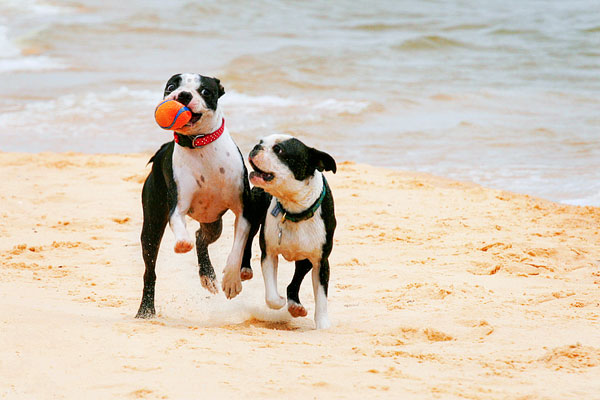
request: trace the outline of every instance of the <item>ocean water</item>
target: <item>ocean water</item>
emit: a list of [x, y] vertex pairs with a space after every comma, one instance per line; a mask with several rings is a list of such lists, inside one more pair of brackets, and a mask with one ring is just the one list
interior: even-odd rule
[[172, 137], [153, 123], [153, 109], [160, 99], [165, 81], [176, 72], [195, 72], [220, 77], [227, 93], [221, 100], [231, 132], [245, 155], [261, 136], [277, 132], [289, 132], [340, 159], [402, 169], [420, 171], [574, 204], [600, 205], [600, 1], [472, 0], [443, 1], [439, 0], [305, 1], [300, 2], [223, 0], [216, 2], [133, 0], [74, 1], [0, 0], [0, 151], [62, 151], [126, 153], [152, 150]]

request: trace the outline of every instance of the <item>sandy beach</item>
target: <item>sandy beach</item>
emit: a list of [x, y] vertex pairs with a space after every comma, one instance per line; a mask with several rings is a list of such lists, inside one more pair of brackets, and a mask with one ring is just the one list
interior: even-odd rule
[[[81, 0], [2, 0], [0, 4], [0, 221], [0, 399], [189, 399], [204, 398], [277, 399], [600, 399], [600, 51], [600, 1], [581, 0], [551, 2], [503, 0], [430, 1], [240, 2]], [[326, 175], [334, 194], [338, 224], [330, 260], [329, 313], [333, 327], [325, 331], [314, 330], [312, 280], [306, 279], [299, 293], [309, 317], [293, 319], [286, 310], [274, 311], [265, 306], [258, 240], [253, 245], [254, 276], [233, 301], [201, 287], [195, 251], [175, 255], [173, 233], [166, 229], [157, 263], [156, 319], [135, 320], [142, 292], [144, 267], [139, 240], [142, 223], [141, 192], [151, 154], [173, 134], [160, 128], [153, 117], [170, 76], [187, 72], [218, 78], [226, 91], [217, 101], [236, 144], [246, 156], [262, 136], [284, 132], [336, 157], [339, 173]], [[209, 250], [219, 282], [233, 242], [233, 214], [224, 216], [223, 235]], [[293, 274], [293, 264], [280, 259], [279, 291], [283, 293]], [[198, 225], [189, 220], [190, 235]]]
[[[1, 190], [0, 257], [0, 399], [81, 399], [173, 399], [236, 396], [244, 398], [286, 398], [531, 399], [600, 398], [600, 208], [567, 206], [535, 198], [430, 176], [341, 162], [337, 175], [327, 175], [335, 196], [338, 225], [333, 252], [329, 304], [333, 327], [326, 331], [314, 331], [312, 316], [314, 308], [310, 279], [303, 284], [301, 295], [310, 317], [293, 320], [285, 311], [270, 311], [265, 305], [257, 242], [254, 254], [255, 279], [245, 283], [241, 295], [229, 302], [222, 293], [213, 296], [199, 285], [195, 254], [175, 255], [171, 230], [165, 232], [157, 267], [157, 319], [134, 320], [141, 294], [143, 269], [139, 241], [141, 218], [140, 193], [149, 154], [109, 155], [0, 153]], [[232, 214], [226, 214], [223, 237], [209, 249], [219, 277], [232, 243]], [[292, 264], [281, 261], [279, 287], [282, 292], [292, 275]]]

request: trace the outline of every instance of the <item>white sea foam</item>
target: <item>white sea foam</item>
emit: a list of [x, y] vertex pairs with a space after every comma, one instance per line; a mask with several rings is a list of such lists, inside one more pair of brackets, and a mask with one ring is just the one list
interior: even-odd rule
[[266, 95], [260, 96], [254, 96], [234, 91], [227, 91], [226, 96], [222, 98], [221, 103], [226, 106], [233, 106], [238, 107], [242, 106], [251, 107], [287, 107], [297, 105], [292, 99], [284, 98], [277, 96]]
[[[135, 90], [124, 87], [120, 87], [107, 92], [98, 93], [96, 92], [90, 92], [82, 94], [69, 94], [61, 96], [53, 100], [36, 101], [28, 102], [21, 112], [30, 115], [34, 115], [38, 113], [50, 112], [54, 115], [60, 116], [78, 114], [89, 116], [94, 113], [101, 112], [105, 113], [117, 111], [122, 108], [123, 104], [128, 104], [133, 103], [138, 104], [152, 105], [160, 100], [161, 97], [152, 91], [144, 90]], [[3, 114], [0, 118], [4, 118], [11, 119], [9, 114]], [[98, 118], [105, 119], [107, 115], [97, 115]], [[14, 115], [14, 118], [20, 119], [22, 115]]]
[[242, 111], [256, 111], [257, 109], [274, 108], [282, 109], [283, 108], [295, 108], [310, 109], [316, 112], [320, 112], [342, 114], [342, 113], [355, 114], [359, 113], [368, 107], [369, 103], [365, 101], [358, 101], [335, 99], [331, 98], [323, 100], [301, 99], [290, 97], [284, 97], [269, 95], [252, 96], [234, 91], [228, 91], [226, 95], [221, 102], [226, 108]]
[[6, 59], [0, 58], [0, 73], [24, 71], [37, 71], [61, 69], [67, 68], [65, 64], [46, 56], [28, 56], [24, 57], [17, 57], [10, 59]]
[[[109, 148], [100, 149], [103, 145], [108, 146], [111, 142], [106, 140], [115, 130], [143, 139], [138, 135], [152, 134], [154, 139], [134, 141], [129, 151], [148, 151], [147, 145], [164, 140], [165, 136], [155, 135], [157, 128], [154, 123], [152, 115], [155, 106], [161, 99], [161, 93], [156, 91], [132, 89], [124, 86], [105, 92], [92, 92], [62, 95], [54, 99], [33, 101], [11, 107], [17, 110], [0, 113], [0, 123], [6, 130], [25, 129], [30, 135], [39, 136], [44, 141], [37, 141], [43, 149], [79, 150], [88, 141], [87, 151], [109, 151]], [[223, 99], [227, 115], [243, 121], [247, 130], [260, 126], [272, 127], [294, 114], [299, 122], [323, 117], [332, 113], [352, 113], [359, 112], [368, 106], [368, 102], [362, 102], [332, 99], [318, 101], [274, 96], [256, 96], [230, 91]], [[49, 125], [55, 133], [49, 138], [47, 134]], [[144, 143], [144, 148], [135, 147]], [[2, 60], [0, 60], [0, 72], [2, 67]], [[76, 148], [62, 147], [68, 145]], [[235, 129], [240, 130], [234, 123]]]
[[365, 101], [335, 100], [337, 99], [326, 99], [315, 104], [314, 108], [329, 111], [340, 114], [344, 113], [353, 114], [357, 114], [364, 110], [368, 107], [369, 103]]
[[39, 71], [60, 69], [64, 69], [68, 66], [63, 62], [44, 55], [23, 55], [21, 48], [15, 43], [15, 38], [11, 38], [11, 24], [20, 19], [18, 18], [11, 18], [15, 15], [27, 15], [30, 19], [33, 15], [41, 18], [68, 12], [68, 9], [60, 6], [33, 0], [5, 0], [0, 3], [0, 73], [16, 72], [21, 71]]
[[0, 60], [21, 56], [21, 52], [16, 45], [9, 40], [8, 35], [8, 27], [0, 25]]
[[[34, 114], [44, 112], [51, 112], [55, 115], [76, 114], [89, 115], [90, 111], [108, 113], [117, 111], [127, 105], [134, 104], [136, 108], [152, 109], [155, 104], [161, 100], [161, 93], [156, 91], [132, 89], [122, 86], [107, 92], [89, 92], [82, 94], [67, 94], [52, 100], [34, 101], [26, 103], [21, 113]], [[307, 99], [286, 98], [277, 96], [253, 96], [242, 93], [229, 91], [219, 102], [231, 112], [252, 112], [269, 109], [294, 109], [298, 108], [311, 109], [315, 112], [328, 113], [359, 113], [370, 104], [366, 102], [332, 99], [328, 99], [320, 101], [314, 101]], [[22, 116], [17, 112], [12, 115], [6, 114], [0, 116], [0, 120], [7, 122], [11, 120], [22, 120]], [[98, 118], [106, 118], [98, 114]], [[129, 109], [134, 107], [125, 107]]]
[[[98, 93], [94, 92], [64, 95], [52, 100], [30, 101], [15, 111], [0, 113], [0, 124], [4, 131], [20, 130], [35, 138], [28, 147], [28, 151], [39, 151], [52, 150], [59, 151], [116, 152], [148, 150], [148, 144], [153, 146], [160, 143], [165, 138], [158, 135], [154, 138], [146, 136], [148, 132], [156, 132], [152, 114], [154, 107], [160, 99], [160, 94], [143, 90], [133, 90], [126, 87], [121, 87], [110, 91]], [[134, 144], [125, 146], [113, 139], [116, 132], [122, 135], [125, 132], [135, 136], [130, 141]], [[3, 145], [9, 145], [8, 150], [16, 150], [11, 147], [19, 144], [11, 144], [8, 137]], [[145, 148], [136, 147], [137, 143], [146, 143]]]
[[0, 9], [7, 13], [19, 13], [43, 15], [56, 15], [71, 11], [67, 7], [36, 0], [3, 0], [0, 6]]
[[8, 37], [6, 27], [0, 25], [0, 73], [23, 71], [38, 71], [59, 69], [63, 69], [67, 67], [65, 63], [44, 55], [23, 55], [20, 49]]
[[594, 194], [593, 195], [581, 198], [563, 200], [561, 203], [566, 204], [580, 206], [600, 206], [600, 192], [598, 192]]

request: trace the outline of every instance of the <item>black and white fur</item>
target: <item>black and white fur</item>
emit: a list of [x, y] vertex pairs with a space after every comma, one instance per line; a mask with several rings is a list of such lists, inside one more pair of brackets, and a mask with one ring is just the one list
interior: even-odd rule
[[302, 221], [294, 222], [282, 219], [282, 214], [275, 216], [271, 214], [278, 200], [287, 212], [297, 214], [309, 209], [320, 197], [325, 182], [322, 171], [337, 171], [334, 159], [328, 154], [307, 146], [297, 139], [287, 135], [271, 135], [261, 140], [250, 153], [249, 160], [254, 171], [250, 173], [250, 181], [256, 187], [252, 190], [257, 192], [257, 187], [268, 193], [263, 201], [263, 222], [260, 235], [262, 270], [265, 287], [265, 301], [270, 308], [281, 309], [286, 303], [286, 299], [279, 295], [277, 285], [278, 256], [282, 255], [287, 261], [295, 261], [295, 272], [291, 282], [287, 288], [287, 303], [290, 314], [295, 317], [306, 316], [307, 313], [299, 298], [299, 289], [305, 275], [312, 269], [312, 278], [315, 302], [315, 323], [317, 329], [325, 329], [331, 326], [327, 310], [327, 296], [329, 280], [329, 264], [328, 259], [333, 246], [333, 236], [336, 225], [333, 196], [328, 186], [325, 198], [312, 217]]
[[[141, 242], [145, 267], [142, 301], [137, 314], [138, 319], [154, 317], [155, 264], [161, 240], [168, 222], [176, 238], [174, 249], [175, 253], [184, 253], [192, 250], [194, 243], [186, 228], [186, 215], [199, 222], [201, 227], [196, 231], [195, 240], [201, 285], [214, 294], [218, 291], [215, 273], [208, 254], [208, 246], [220, 237], [222, 229], [222, 215], [229, 209], [236, 215], [233, 247], [227, 260], [222, 281], [222, 288], [227, 298], [233, 298], [242, 291], [241, 279], [251, 279], [250, 254], [251, 240], [247, 240], [252, 229], [254, 236], [259, 227], [252, 228], [250, 190], [246, 168], [241, 154], [225, 126], [223, 134], [216, 140], [205, 146], [193, 149], [180, 146], [173, 141], [164, 144], [151, 159], [152, 169], [145, 182], [142, 193], [142, 201], [144, 218], [141, 236]], [[209, 134], [220, 128], [224, 116], [218, 105], [218, 100], [225, 92], [218, 79], [188, 73], [175, 75], [168, 80], [164, 93], [164, 100], [174, 99], [186, 105], [192, 112], [192, 120], [176, 132], [187, 135]]]

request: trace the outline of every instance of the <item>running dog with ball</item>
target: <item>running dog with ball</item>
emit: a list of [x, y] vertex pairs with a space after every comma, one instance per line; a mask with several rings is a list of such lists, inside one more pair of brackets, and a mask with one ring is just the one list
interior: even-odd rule
[[[249, 279], [253, 276], [250, 261], [251, 238], [257, 233], [258, 225], [252, 220], [250, 190], [247, 171], [241, 153], [228, 132], [223, 113], [217, 101], [226, 92], [218, 79], [189, 73], [175, 75], [169, 79], [164, 90], [163, 101], [155, 110], [155, 119], [162, 128], [173, 131], [173, 140], [163, 145], [151, 159], [152, 169], [145, 182], [142, 191], [143, 223], [141, 242], [145, 266], [143, 294], [137, 318], [152, 318], [155, 314], [154, 298], [156, 277], [155, 270], [157, 256], [165, 228], [168, 223], [175, 237], [174, 253], [187, 253], [196, 247], [201, 285], [214, 294], [218, 291], [215, 271], [209, 257], [208, 246], [220, 237], [222, 230], [222, 216], [230, 209], [235, 215], [235, 222], [233, 246], [223, 269], [222, 289], [228, 299], [238, 295], [242, 289], [242, 280]], [[186, 215], [200, 223], [193, 240], [187, 231]]]

